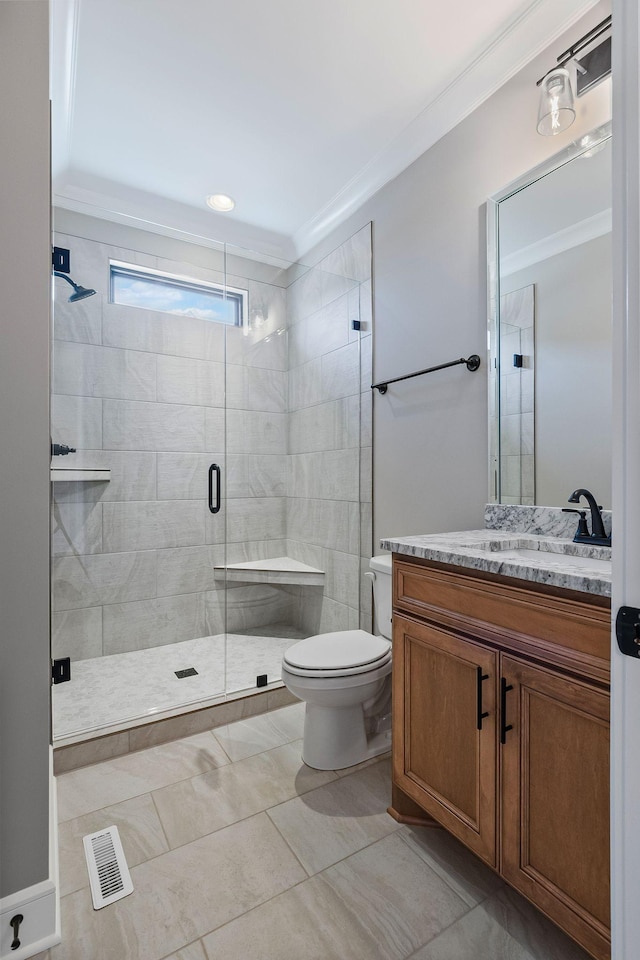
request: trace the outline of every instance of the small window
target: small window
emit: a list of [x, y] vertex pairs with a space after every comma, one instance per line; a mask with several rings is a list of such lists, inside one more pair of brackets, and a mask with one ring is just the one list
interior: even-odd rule
[[248, 316], [247, 307], [248, 291], [172, 274], [115, 261], [110, 261], [110, 301], [114, 303], [208, 320], [242, 327], [244, 319]]

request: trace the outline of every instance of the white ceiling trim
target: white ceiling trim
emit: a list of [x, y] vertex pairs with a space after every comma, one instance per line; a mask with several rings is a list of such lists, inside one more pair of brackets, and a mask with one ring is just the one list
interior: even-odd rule
[[612, 232], [612, 210], [607, 209], [518, 250], [501, 259], [500, 266], [500, 276], [507, 276], [580, 245]]
[[293, 243], [296, 256], [300, 258], [385, 185], [399, 174], [479, 106], [529, 62], [542, 52], [595, 4], [598, 0], [535, 0], [528, 9], [509, 25], [492, 44], [433, 100], [423, 110], [386, 148], [379, 153], [322, 209], [294, 234]]
[[216, 248], [225, 243], [262, 253], [267, 257], [290, 263], [295, 261], [293, 246], [289, 238], [279, 233], [236, 220], [226, 219], [224, 214], [199, 210], [186, 204], [94, 178], [83, 174], [81, 179], [87, 183], [86, 187], [71, 185], [54, 186], [53, 206], [92, 217], [122, 224], [179, 240]]

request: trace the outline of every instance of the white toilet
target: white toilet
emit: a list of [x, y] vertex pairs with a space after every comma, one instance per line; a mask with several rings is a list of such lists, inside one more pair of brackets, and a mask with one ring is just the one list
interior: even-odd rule
[[288, 689], [306, 703], [303, 748], [303, 760], [309, 767], [326, 770], [340, 769], [354, 765], [389, 750], [391, 742], [391, 610], [392, 606], [391, 554], [371, 558], [368, 576], [372, 578], [377, 625], [383, 636], [375, 636], [360, 629], [321, 634], [296, 642], [283, 656], [282, 679]]

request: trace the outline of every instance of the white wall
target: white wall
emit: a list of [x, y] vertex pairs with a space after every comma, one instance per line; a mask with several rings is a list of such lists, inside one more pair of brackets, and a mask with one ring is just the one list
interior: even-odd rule
[[503, 292], [535, 283], [535, 439], [536, 499], [539, 504], [564, 507], [572, 490], [582, 486], [590, 489], [607, 510], [611, 508], [611, 440], [612, 420], [611, 397], [612, 336], [611, 323], [611, 235], [608, 234], [557, 255], [510, 276], [500, 285]]
[[2, 124], [2, 149], [0, 153], [0, 201], [3, 241], [0, 263], [0, 490], [0, 654], [0, 898], [48, 879], [49, 735], [50, 662], [49, 647], [49, 310], [51, 257], [49, 214], [48, 3], [40, 0], [27, 3], [9, 0], [0, 4], [0, 113]]
[[486, 256], [485, 204], [487, 197], [610, 117], [610, 84], [606, 82], [578, 101], [578, 118], [571, 128], [560, 136], [545, 139], [536, 133], [538, 78], [551, 68], [557, 55], [610, 12], [609, 3], [599, 3], [568, 32], [366, 204], [305, 259], [313, 261], [371, 219], [374, 225], [374, 380], [402, 375], [430, 365], [478, 352], [484, 362], [477, 375], [458, 367], [391, 387], [385, 397], [374, 396], [374, 546], [381, 536], [424, 533], [481, 526], [487, 497]]

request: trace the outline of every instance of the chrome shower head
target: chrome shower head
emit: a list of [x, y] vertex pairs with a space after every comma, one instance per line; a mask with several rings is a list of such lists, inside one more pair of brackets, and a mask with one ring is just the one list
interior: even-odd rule
[[80, 285], [75, 283], [70, 277], [65, 274], [58, 271], [54, 271], [54, 276], [62, 278], [74, 288], [74, 292], [69, 297], [68, 302], [76, 302], [96, 294], [95, 290], [89, 288], [85, 288]]

